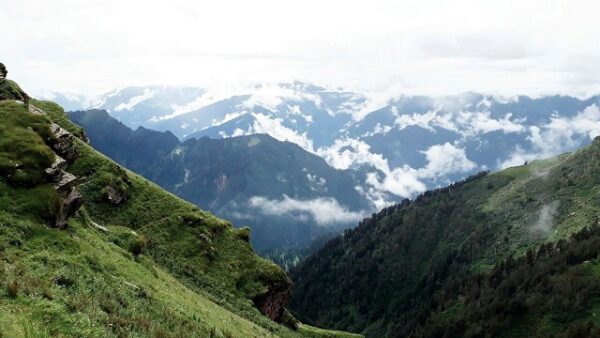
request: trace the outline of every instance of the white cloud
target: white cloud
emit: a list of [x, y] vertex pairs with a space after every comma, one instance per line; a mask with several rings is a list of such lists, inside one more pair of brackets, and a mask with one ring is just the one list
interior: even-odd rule
[[391, 126], [385, 125], [382, 126], [380, 122], [377, 122], [377, 123], [373, 130], [369, 132], [364, 133], [361, 137], [370, 137], [381, 134], [385, 135], [386, 134], [393, 129], [392, 128]]
[[586, 107], [583, 112], [579, 113], [575, 118], [570, 121], [572, 128], [580, 133], [587, 133], [588, 138], [592, 139], [600, 135], [600, 109], [595, 103], [593, 105]]
[[250, 98], [243, 103], [242, 106], [248, 109], [252, 109], [258, 106], [269, 110], [272, 112], [277, 112], [279, 107], [285, 102], [294, 102], [313, 101], [318, 108], [321, 104], [321, 99], [317, 94], [306, 92], [302, 86], [286, 86], [266, 84], [255, 88]]
[[463, 128], [472, 134], [482, 134], [497, 131], [501, 131], [504, 133], [517, 133], [525, 131], [525, 127], [521, 123], [525, 121], [517, 120], [511, 120], [513, 114], [508, 113], [501, 119], [492, 119], [489, 110], [485, 112], [460, 112], [457, 119], [460, 125], [467, 128]]
[[121, 1], [117, 0], [53, 1], [21, 0], [17, 6], [6, 0], [0, 0], [0, 28], [12, 33], [2, 37], [2, 57], [13, 77], [35, 95], [52, 91], [97, 94], [119, 87], [154, 83], [174, 85], [199, 85], [210, 89], [214, 83], [233, 83], [280, 82], [295, 79], [363, 91], [384, 92], [393, 87], [395, 93], [448, 94], [471, 90], [519, 94], [552, 93], [590, 94], [599, 91], [600, 63], [600, 47], [596, 42], [600, 24], [597, 15], [600, 5], [596, 0], [562, 1], [530, 0], [498, 0], [477, 4], [470, 0], [444, 1], [431, 0], [419, 1], [378, 0], [374, 2], [333, 0], [325, 2], [314, 0], [293, 3], [270, 0], [255, 2], [228, 0], [208, 3], [189, 0], [175, 0], [168, 2]]
[[420, 178], [426, 178], [433, 179], [453, 173], [463, 173], [468, 172], [476, 168], [476, 164], [468, 159], [464, 150], [448, 143], [440, 145], [435, 145], [422, 152], [425, 154], [428, 164], [417, 172]]
[[376, 168], [384, 173], [383, 179], [380, 179], [376, 173], [372, 173], [368, 174], [366, 183], [370, 185], [379, 191], [385, 191], [401, 197], [410, 197], [417, 193], [425, 191], [427, 187], [423, 181], [428, 179], [435, 180], [439, 177], [454, 173], [463, 173], [468, 172], [476, 168], [476, 164], [467, 158], [464, 149], [458, 148], [448, 143], [440, 145], [435, 145], [424, 151], [428, 163], [424, 168], [414, 169], [407, 165], [398, 168], [390, 169], [387, 163]]
[[388, 192], [401, 197], [411, 197], [416, 194], [426, 190], [426, 186], [419, 178], [419, 171], [406, 165], [405, 166], [391, 170], [384, 171], [384, 176], [382, 180], [378, 177], [376, 173], [368, 173], [366, 183], [373, 187], [376, 190], [369, 190], [375, 196], [374, 200], [381, 199], [381, 192]]
[[296, 144], [308, 151], [314, 153], [313, 142], [307, 136], [305, 132], [301, 134], [294, 130], [286, 127], [283, 124], [283, 119], [279, 118], [274, 118], [264, 114], [258, 113], [252, 113], [255, 120], [249, 133], [266, 133], [278, 140], [291, 142]]
[[570, 118], [566, 117], [553, 116], [548, 123], [540, 126], [532, 126], [528, 128], [529, 134], [528, 139], [532, 146], [526, 150], [518, 146], [508, 159], [499, 162], [499, 167], [504, 168], [522, 164], [526, 161], [554, 156], [558, 154], [573, 150], [585, 143], [600, 135], [600, 109], [596, 104], [592, 104], [576, 115]]
[[559, 201], [553, 201], [552, 203], [546, 204], [541, 207], [539, 212], [537, 221], [533, 225], [533, 229], [540, 231], [543, 233], [549, 233], [553, 229], [555, 221], [556, 216], [558, 212], [558, 209], [560, 205]]
[[[489, 110], [477, 111], [472, 111], [460, 110], [453, 112], [447, 106], [443, 106], [438, 109], [419, 114], [420, 113], [406, 114], [398, 115], [395, 121], [395, 125], [401, 130], [409, 126], [416, 126], [433, 131], [437, 128], [440, 128], [456, 132], [466, 137], [497, 131], [501, 131], [504, 133], [517, 133], [524, 132], [526, 129], [523, 124], [524, 120], [520, 120], [512, 119], [512, 114], [508, 113], [501, 119], [493, 119]], [[466, 105], [460, 108], [467, 108]]]
[[456, 131], [457, 127], [452, 119], [452, 115], [449, 113], [442, 113], [438, 111], [431, 111], [421, 114], [416, 113], [410, 114], [403, 114], [398, 116], [394, 122], [400, 130], [404, 129], [409, 126], [416, 126], [433, 131], [435, 130], [434, 127], [439, 127], [450, 130]]
[[245, 130], [240, 128], [236, 128], [233, 133], [229, 135], [223, 131], [218, 134], [222, 137], [232, 137], [262, 133], [267, 134], [280, 141], [285, 141], [297, 144], [308, 152], [315, 153], [312, 140], [308, 138], [306, 133], [300, 133], [283, 125], [283, 119], [274, 117], [260, 113], [250, 113], [254, 118], [253, 124]]
[[334, 224], [355, 222], [363, 217], [363, 213], [350, 211], [333, 198], [319, 198], [308, 200], [300, 200], [284, 195], [282, 199], [278, 200], [273, 200], [259, 196], [252, 197], [249, 201], [250, 206], [257, 209], [262, 213], [266, 215], [275, 215], [279, 216], [286, 215], [299, 218], [304, 220], [308, 217], [314, 220], [317, 224], [322, 226]]
[[433, 146], [424, 151], [428, 163], [425, 167], [416, 169], [406, 165], [396, 168], [391, 168], [387, 160], [380, 154], [375, 154], [370, 151], [370, 146], [361, 140], [344, 138], [336, 140], [332, 146], [319, 148], [317, 153], [336, 169], [343, 169], [355, 168], [363, 165], [374, 168], [383, 173], [383, 177], [376, 172], [367, 173], [366, 183], [371, 187], [366, 191], [363, 189], [359, 191], [366, 195], [375, 205], [379, 207], [388, 203], [384, 193], [389, 193], [402, 197], [411, 197], [418, 193], [425, 191], [427, 187], [423, 180], [436, 180], [438, 177], [454, 173], [464, 173], [475, 169], [476, 165], [466, 157], [465, 150], [448, 143]]
[[305, 114], [301, 111], [300, 106], [296, 105], [289, 106], [288, 104], [288, 107], [290, 114], [295, 115], [301, 116], [308, 124], [312, 123], [314, 121], [312, 116], [308, 114]]
[[334, 144], [328, 147], [322, 147], [317, 150], [316, 153], [327, 161], [332, 167], [343, 170], [362, 165], [364, 164], [373, 166], [379, 169], [385, 168], [389, 169], [387, 161], [381, 154], [374, 154], [370, 152], [370, 146], [363, 141], [350, 138], [335, 139]]
[[[326, 179], [322, 177], [317, 176], [316, 174], [314, 175], [307, 173], [306, 176], [308, 180], [311, 184], [321, 188], [325, 186], [326, 184]], [[315, 190], [315, 187], [311, 187], [311, 189]]]

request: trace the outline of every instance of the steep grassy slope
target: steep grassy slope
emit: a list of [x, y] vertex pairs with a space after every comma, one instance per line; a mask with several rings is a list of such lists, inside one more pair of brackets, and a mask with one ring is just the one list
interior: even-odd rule
[[[482, 173], [447, 188], [425, 193], [412, 202], [407, 200], [395, 206], [385, 209], [338, 238], [331, 241], [292, 272], [297, 291], [291, 306], [301, 318], [310, 322], [366, 333], [368, 337], [444, 336], [528, 336], [566, 333], [591, 317], [592, 310], [600, 301], [596, 292], [589, 293], [589, 302], [569, 303], [575, 291], [553, 298], [565, 305], [555, 314], [552, 306], [540, 307], [522, 300], [514, 307], [504, 304], [506, 311], [491, 307], [483, 314], [476, 312], [474, 304], [488, 304], [491, 299], [516, 300], [488, 285], [487, 294], [476, 296], [490, 273], [504, 271], [507, 284], [516, 289], [514, 278], [532, 286], [539, 285], [540, 278], [569, 281], [572, 273], [585, 272], [588, 279], [578, 279], [583, 285], [592, 286], [600, 281], [593, 268], [578, 267], [584, 260], [573, 260], [573, 265], [558, 265], [553, 277], [545, 272], [550, 263], [568, 259], [566, 255], [540, 256], [540, 260], [529, 260], [540, 273], [529, 281], [521, 273], [500, 266], [513, 266], [510, 260], [525, 256], [536, 257], [537, 249], [542, 243], [562, 243], [560, 248], [547, 251], [561, 252], [566, 248], [564, 240], [596, 227], [600, 213], [600, 139], [596, 139], [591, 146], [574, 153], [509, 169], [493, 174]], [[595, 266], [600, 247], [592, 247], [587, 255]], [[535, 292], [526, 288], [509, 295], [529, 296]], [[514, 321], [504, 327], [491, 325], [495, 321], [504, 323], [508, 317]], [[541, 289], [543, 297], [551, 298], [551, 289]], [[469, 289], [473, 291], [468, 301], [464, 298]], [[548, 327], [554, 327], [553, 332], [543, 330]], [[566, 316], [570, 309], [576, 315]], [[515, 331], [507, 332], [507, 326]]]
[[63, 169], [76, 176], [72, 186], [81, 193], [83, 205], [76, 214], [68, 219], [68, 228], [61, 230], [51, 227], [64, 202], [47, 170], [58, 158], [51, 120], [77, 136], [84, 138], [83, 131], [67, 119], [61, 108], [50, 102], [33, 102], [42, 114], [28, 113], [23, 106], [11, 101], [1, 101], [0, 109], [0, 336], [5, 337], [344, 337], [354, 337], [349, 334], [318, 330], [302, 325], [295, 331], [268, 319], [258, 308], [271, 317], [281, 317], [281, 306], [285, 305], [291, 284], [284, 272], [275, 265], [255, 255], [249, 243], [247, 229], [234, 229], [231, 225], [168, 193], [151, 183], [125, 170], [95, 151], [80, 139], [74, 138], [67, 152], [72, 156]]

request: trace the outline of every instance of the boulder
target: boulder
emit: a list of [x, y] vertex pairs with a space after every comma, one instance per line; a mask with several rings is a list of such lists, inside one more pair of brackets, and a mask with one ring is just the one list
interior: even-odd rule
[[60, 175], [60, 171], [66, 168], [67, 162], [61, 157], [57, 155], [55, 155], [55, 159], [53, 163], [52, 163], [50, 167], [45, 169], [45, 172], [48, 177], [51, 181], [56, 181], [56, 177]]
[[74, 161], [77, 156], [77, 152], [74, 143], [74, 136], [69, 132], [64, 129], [58, 125], [54, 123], [50, 124], [50, 129], [54, 137], [54, 141], [51, 145], [52, 149], [59, 155], [63, 157], [66, 161], [70, 162]]
[[126, 199], [126, 195], [122, 192], [112, 186], [109, 185], [104, 188], [105, 194], [105, 198], [111, 203], [115, 205], [119, 205], [120, 204]]
[[70, 192], [60, 201], [59, 211], [57, 215], [54, 227], [58, 229], [62, 229], [66, 228], [67, 224], [67, 220], [78, 211], [81, 206], [83, 202], [81, 194], [74, 188], [71, 188]]
[[53, 183], [52, 181], [53, 186], [57, 191], [62, 192], [66, 192], [70, 191], [74, 183], [77, 178], [76, 176], [63, 170], [59, 170], [57, 174], [53, 177]]
[[30, 105], [29, 108], [29, 112], [33, 114], [40, 115], [45, 115], [45, 112], [38, 108], [33, 105]]

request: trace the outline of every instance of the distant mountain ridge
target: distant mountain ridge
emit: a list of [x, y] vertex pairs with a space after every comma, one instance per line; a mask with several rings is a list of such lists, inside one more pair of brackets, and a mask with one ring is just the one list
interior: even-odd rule
[[336, 89], [329, 89], [299, 82], [286, 84], [258, 86], [236, 94], [219, 95], [203, 89], [152, 87], [128, 88], [106, 95], [99, 106], [133, 129], [139, 126], [160, 131], [169, 131], [182, 140], [205, 137], [218, 138], [265, 133], [281, 141], [289, 141], [323, 158], [332, 166], [339, 169], [355, 169], [360, 180], [361, 193], [381, 208], [407, 197], [413, 197], [427, 189], [445, 185], [482, 170], [495, 170], [575, 149], [600, 134], [600, 96], [583, 99], [566, 96], [551, 96], [535, 98], [520, 96], [508, 98], [472, 93], [442, 97], [404, 96], [392, 98], [377, 105], [368, 95]]
[[320, 236], [333, 234], [351, 225], [375, 207], [354, 188], [360, 183], [353, 171], [341, 171], [328, 166], [324, 160], [292, 143], [279, 141], [267, 135], [260, 134], [222, 139], [210, 139], [206, 137], [181, 142], [170, 132], [159, 132], [140, 127], [134, 131], [101, 110], [69, 112], [70, 118], [85, 129], [94, 147], [119, 163], [155, 182], [173, 193], [222, 217], [229, 217], [237, 226], [250, 225], [252, 229], [252, 242], [257, 249], [294, 247], [304, 247]]

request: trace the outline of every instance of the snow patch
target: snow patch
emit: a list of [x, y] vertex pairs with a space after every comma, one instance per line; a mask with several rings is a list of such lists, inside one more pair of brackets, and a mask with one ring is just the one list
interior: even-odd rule
[[128, 102], [121, 103], [114, 108], [114, 111], [123, 111], [125, 110], [130, 111], [137, 105], [147, 100], [152, 98], [155, 94], [153, 91], [148, 88], [146, 88], [141, 95], [140, 95], [130, 98]]

